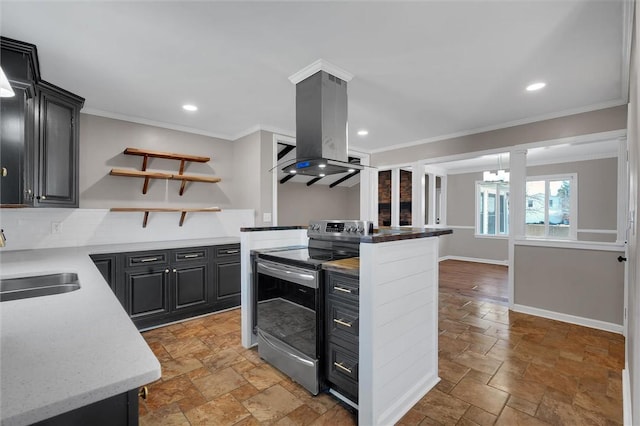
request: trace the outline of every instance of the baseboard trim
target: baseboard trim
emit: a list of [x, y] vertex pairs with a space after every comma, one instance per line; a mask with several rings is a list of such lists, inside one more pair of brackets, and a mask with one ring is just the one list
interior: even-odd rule
[[623, 334], [623, 326], [616, 324], [593, 319], [571, 315], [523, 305], [514, 304], [512, 308], [514, 311], [560, 321], [592, 328], [619, 334]]
[[629, 426], [633, 425], [632, 413], [631, 390], [628, 363], [625, 363], [625, 368], [622, 372], [622, 386], [623, 408], [623, 425]]
[[441, 380], [437, 375], [431, 376], [419, 382], [408, 391], [391, 406], [380, 415], [375, 423], [377, 424], [388, 425], [397, 423], [408, 411]]
[[501, 260], [485, 259], [468, 257], [456, 256], [452, 256], [448, 255], [439, 258], [439, 261], [450, 260], [454, 260], [471, 262], [489, 264], [505, 266], [508, 266], [509, 264], [508, 260]]

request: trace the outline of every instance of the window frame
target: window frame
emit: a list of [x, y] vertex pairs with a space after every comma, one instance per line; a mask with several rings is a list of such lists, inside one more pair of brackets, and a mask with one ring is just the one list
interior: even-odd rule
[[[564, 174], [544, 175], [527, 175], [525, 185], [525, 191], [524, 238], [534, 240], [549, 240], [572, 241], [577, 241], [578, 225], [578, 173], [562, 173]], [[556, 236], [552, 237], [549, 236], [549, 207], [550, 196], [549, 185], [551, 181], [560, 181], [569, 179], [571, 187], [570, 188], [569, 236], [565, 238]], [[527, 201], [526, 184], [530, 181], [545, 181], [545, 195], [544, 206], [545, 204], [544, 221], [545, 227], [544, 236], [531, 236], [526, 234], [526, 226], [527, 228], [526, 217]]]
[[[501, 193], [499, 185], [505, 185], [509, 186], [509, 195], [510, 193], [510, 186], [509, 182], [490, 182], [481, 180], [477, 180], [475, 183], [474, 199], [475, 209], [475, 216], [474, 237], [477, 238], [504, 239], [508, 239], [510, 234], [510, 220], [509, 218], [510, 214], [508, 214], [506, 223], [507, 229], [506, 233], [499, 233], [492, 234], [480, 233], [480, 223], [479, 219], [480, 215], [480, 185], [485, 184], [496, 184], [496, 229], [499, 229], [501, 218], [499, 203]], [[509, 202], [507, 198], [507, 213], [509, 213], [508, 206]]]

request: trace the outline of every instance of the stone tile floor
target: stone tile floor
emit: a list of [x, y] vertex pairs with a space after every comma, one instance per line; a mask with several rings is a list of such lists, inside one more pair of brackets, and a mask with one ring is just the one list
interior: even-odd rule
[[[442, 380], [400, 420], [399, 425], [545, 425], [614, 425], [622, 423], [621, 371], [624, 365], [624, 338], [620, 335], [509, 311], [502, 301], [506, 287], [507, 268], [446, 260], [440, 264], [439, 343], [439, 374]], [[149, 385], [149, 399], [140, 403], [140, 425], [356, 425], [357, 417], [328, 394], [313, 397], [298, 385], [260, 359], [255, 349], [244, 349], [240, 343], [240, 311], [237, 309], [144, 332], [143, 336], [162, 364], [162, 379]]]

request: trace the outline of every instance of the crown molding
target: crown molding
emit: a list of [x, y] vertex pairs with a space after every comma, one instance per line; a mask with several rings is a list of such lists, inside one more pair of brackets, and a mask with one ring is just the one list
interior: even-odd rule
[[[615, 100], [578, 108], [560, 111], [556, 112], [503, 123], [485, 127], [433, 137], [411, 142], [398, 144], [382, 148], [371, 149], [367, 152], [374, 154], [436, 142], [481, 133], [522, 125], [574, 115], [628, 104], [624, 99], [617, 99]], [[364, 149], [360, 148], [359, 149], [364, 151]]]
[[319, 71], [324, 71], [348, 83], [353, 78], [353, 74], [341, 68], [319, 58], [318, 60], [303, 68], [299, 71], [291, 75], [289, 79], [293, 84], [297, 84], [307, 78]]
[[83, 108], [80, 112], [84, 114], [98, 116], [123, 121], [146, 125], [156, 127], [204, 136], [231, 141], [232, 139], [229, 135], [209, 132], [204, 130], [152, 120], [147, 119], [140, 117], [117, 113], [110, 112], [91, 108]]

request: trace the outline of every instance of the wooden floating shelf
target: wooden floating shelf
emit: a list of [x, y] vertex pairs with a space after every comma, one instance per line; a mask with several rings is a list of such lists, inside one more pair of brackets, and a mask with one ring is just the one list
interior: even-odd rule
[[122, 169], [112, 169], [109, 174], [114, 176], [137, 177], [143, 178], [166, 179], [171, 179], [173, 175], [168, 173], [157, 172], [145, 171], [134, 170]]
[[[142, 193], [146, 195], [148, 188], [150, 179], [165, 179], [178, 180], [182, 181], [179, 192], [180, 197], [184, 194], [186, 183], [191, 182], [216, 183], [222, 180], [217, 177], [189, 175], [184, 174], [185, 163], [189, 161], [203, 163], [210, 161], [210, 157], [192, 155], [133, 148], [126, 148], [123, 154], [142, 156], [143, 160], [141, 170], [123, 169], [111, 169], [110, 174], [114, 176], [137, 177], [145, 179], [143, 186]], [[178, 173], [167, 173], [147, 171], [148, 158], [154, 158], [171, 159], [180, 161], [180, 165]]]
[[136, 155], [146, 157], [180, 160], [205, 163], [210, 161], [210, 157], [200, 156], [191, 155], [157, 151], [134, 148], [126, 148], [123, 154], [132, 155]]
[[187, 213], [196, 212], [219, 212], [223, 211], [218, 207], [202, 208], [145, 208], [123, 207], [118, 208], [111, 208], [110, 211], [115, 212], [144, 212], [143, 224], [143, 228], [147, 227], [148, 217], [150, 212], [180, 212], [181, 214], [179, 226], [183, 226], [184, 220]]

